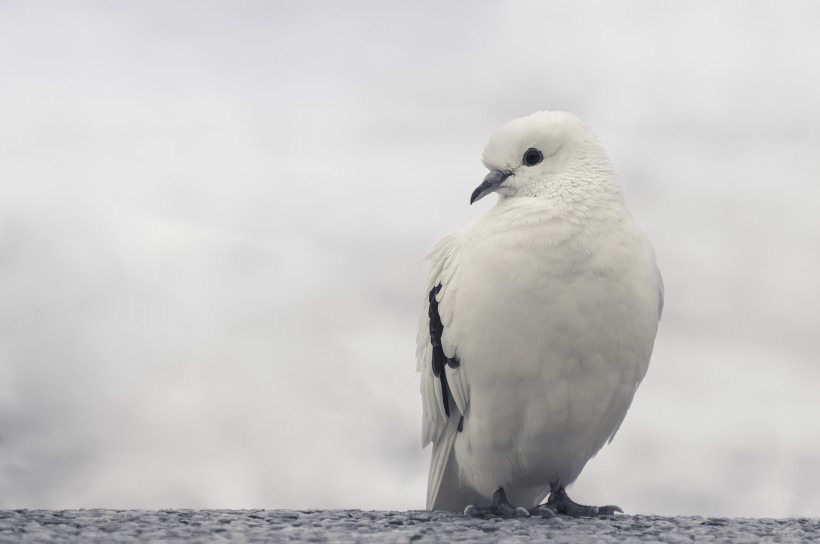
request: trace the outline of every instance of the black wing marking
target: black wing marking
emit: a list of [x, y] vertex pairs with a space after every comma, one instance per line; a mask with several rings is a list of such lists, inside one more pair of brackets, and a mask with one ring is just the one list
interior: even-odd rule
[[439, 378], [445, 414], [448, 418], [450, 414], [449, 399], [452, 397], [444, 368], [445, 363], [452, 368], [456, 368], [460, 366], [460, 362], [457, 356], [450, 358], [446, 356], [441, 345], [441, 338], [443, 331], [443, 326], [438, 309], [438, 302], [435, 297], [440, 291], [442, 287], [441, 282], [429, 292], [429, 306], [428, 310], [430, 337], [431, 344], [433, 348], [432, 361], [432, 368], [434, 376]]

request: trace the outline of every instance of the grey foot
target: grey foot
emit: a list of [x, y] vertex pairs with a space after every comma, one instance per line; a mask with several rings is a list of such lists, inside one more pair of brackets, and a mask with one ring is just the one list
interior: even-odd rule
[[521, 507], [515, 507], [510, 504], [503, 488], [500, 488], [493, 493], [493, 504], [488, 507], [482, 507], [471, 505], [467, 506], [464, 511], [465, 515], [473, 517], [493, 517], [510, 518], [529, 517], [529, 512], [525, 509]]
[[592, 517], [606, 515], [613, 515], [617, 512], [624, 513], [620, 507], [613, 505], [602, 506], [600, 507], [583, 505], [576, 503], [569, 498], [563, 485], [553, 485], [549, 498], [545, 506], [553, 510], [555, 513], [572, 517]]
[[542, 504], [528, 510], [529, 514], [532, 516], [536, 516], [546, 518], [551, 518], [557, 515], [556, 511], [552, 508], [545, 504]]

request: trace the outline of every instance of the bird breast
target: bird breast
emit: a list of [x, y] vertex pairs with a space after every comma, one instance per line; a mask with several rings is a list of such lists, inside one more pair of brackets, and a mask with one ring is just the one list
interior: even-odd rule
[[516, 470], [519, 478], [530, 478], [538, 471], [543, 478], [574, 479], [586, 462], [617, 429], [647, 368], [657, 325], [657, 281], [652, 250], [627, 215], [594, 225], [558, 220], [508, 225], [505, 230], [480, 224], [466, 233], [458, 267], [453, 327], [472, 332], [457, 347], [470, 386], [470, 402], [464, 432], [457, 440], [456, 453], [463, 472], [486, 476]]

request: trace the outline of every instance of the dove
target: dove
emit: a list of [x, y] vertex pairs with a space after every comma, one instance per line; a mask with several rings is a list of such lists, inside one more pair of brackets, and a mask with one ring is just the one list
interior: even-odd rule
[[628, 211], [610, 160], [595, 134], [580, 119], [570, 113], [543, 111], [507, 122], [489, 139], [481, 159], [489, 172], [470, 196], [470, 205], [493, 192], [498, 195], [497, 203], [468, 226], [443, 238], [427, 257], [428, 275], [417, 339], [417, 369], [421, 375], [423, 447], [433, 443], [427, 491], [427, 509], [506, 517], [541, 515], [593, 516], [623, 512], [618, 506], [588, 506], [574, 502], [566, 492], [590, 459], [615, 436], [646, 373], [663, 309], [664, 289], [653, 248]]

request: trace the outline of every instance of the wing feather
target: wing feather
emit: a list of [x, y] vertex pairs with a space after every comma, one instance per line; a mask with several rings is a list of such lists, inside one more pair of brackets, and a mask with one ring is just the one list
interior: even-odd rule
[[427, 509], [432, 511], [441, 486], [442, 481], [457, 433], [457, 418], [450, 418], [450, 421], [439, 440], [434, 443], [429, 476], [428, 480], [427, 499]]
[[449, 327], [445, 327], [442, 333], [441, 338], [441, 346], [443, 350], [445, 356], [449, 359], [455, 358], [455, 346], [453, 341], [451, 341], [449, 332], [450, 328]]
[[448, 365], [444, 370], [447, 375], [448, 384], [450, 385], [452, 396], [457, 408], [461, 415], [466, 414], [468, 399], [468, 394], [464, 377], [464, 373], [460, 371], [460, 368], [453, 368]]
[[665, 295], [665, 287], [660, 269], [656, 267], [656, 271], [658, 279], [659, 287], [659, 295], [658, 316], [659, 321], [662, 316], [663, 312]]
[[[463, 363], [457, 359], [458, 339], [450, 328], [453, 320], [454, 298], [457, 292], [454, 278], [458, 269], [458, 235], [452, 235], [445, 238], [436, 246], [428, 257], [428, 270], [427, 283], [417, 335], [417, 369], [421, 375], [421, 389], [423, 401], [422, 445], [433, 443], [433, 452], [428, 483], [428, 508], [432, 507], [438, 494], [458, 430], [458, 422], [468, 409], [469, 401], [469, 389]], [[437, 312], [441, 322], [439, 361], [441, 370], [438, 377], [433, 368], [436, 348], [432, 345], [430, 312], [431, 300], [435, 300]]]
[[[444, 424], [439, 417], [426, 417], [430, 414], [435, 414], [437, 411], [436, 403], [438, 402], [435, 393], [435, 380], [421, 379], [421, 391], [424, 415], [422, 429], [422, 447], [437, 439], [443, 429]], [[431, 352], [429, 344], [423, 346], [422, 353], [419, 359], [419, 371], [424, 361], [426, 361], [426, 369], [431, 366]]]

